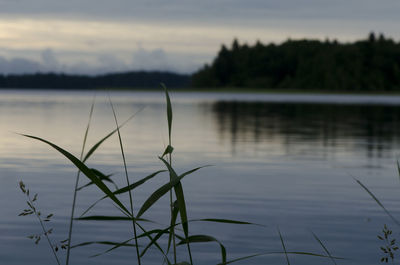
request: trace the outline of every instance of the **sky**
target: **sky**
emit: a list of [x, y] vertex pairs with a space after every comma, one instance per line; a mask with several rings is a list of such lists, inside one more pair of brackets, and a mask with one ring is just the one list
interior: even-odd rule
[[242, 43], [254, 44], [258, 40], [265, 43], [279, 43], [289, 39], [337, 39], [343, 43], [366, 38], [371, 30], [400, 41], [400, 0], [223, 0], [78, 0], [0, 0], [0, 73], [7, 74], [16, 73], [59, 72], [79, 74], [98, 74], [136, 70], [157, 70], [184, 73], [193, 73], [207, 63], [211, 63], [223, 43], [229, 47], [235, 37]]

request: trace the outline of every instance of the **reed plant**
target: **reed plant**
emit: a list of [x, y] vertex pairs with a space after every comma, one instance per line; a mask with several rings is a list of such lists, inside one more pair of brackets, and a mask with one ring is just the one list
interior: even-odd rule
[[[182, 181], [185, 177], [198, 171], [206, 166], [197, 167], [181, 173], [177, 172], [173, 165], [172, 126], [173, 116], [171, 100], [168, 92], [164, 85], [168, 131], [168, 144], [158, 159], [165, 168], [153, 172], [142, 178], [132, 181], [128, 173], [127, 164], [124, 150], [123, 139], [120, 129], [137, 114], [132, 115], [129, 119], [119, 124], [116, 111], [110, 97], [109, 100], [115, 123], [115, 129], [102, 138], [85, 153], [87, 139], [93, 112], [94, 100], [90, 109], [89, 119], [83, 141], [80, 158], [76, 157], [69, 152], [55, 144], [39, 137], [25, 134], [23, 136], [45, 143], [60, 153], [74, 165], [78, 171], [76, 175], [67, 240], [64, 246], [67, 250], [65, 265], [69, 265], [71, 249], [94, 244], [107, 245], [112, 247], [94, 256], [110, 252], [122, 247], [134, 248], [135, 258], [133, 264], [143, 265], [143, 258], [151, 247], [155, 249], [163, 256], [162, 264], [175, 265], [194, 265], [195, 261], [192, 254], [192, 244], [203, 243], [213, 243], [218, 245], [221, 261], [217, 264], [224, 265], [264, 255], [284, 255], [288, 265], [290, 265], [289, 255], [305, 255], [329, 258], [336, 265], [335, 261], [340, 258], [332, 256], [325, 246], [314, 233], [315, 238], [324, 250], [326, 254], [294, 251], [288, 251], [285, 246], [283, 236], [278, 228], [278, 232], [282, 245], [283, 251], [268, 251], [249, 255], [229, 260], [227, 258], [227, 251], [225, 245], [213, 235], [199, 234], [190, 233], [190, 224], [194, 222], [217, 223], [228, 225], [251, 225], [264, 226], [241, 220], [211, 218], [189, 219]], [[119, 242], [103, 241], [89, 241], [72, 244], [73, 224], [76, 220], [83, 221], [105, 221], [109, 222], [122, 221], [129, 221], [132, 225], [131, 236]], [[118, 140], [124, 171], [125, 186], [119, 189], [113, 182], [110, 175], [105, 174], [99, 170], [88, 167], [87, 161], [102, 144], [114, 134], [118, 134]], [[79, 217], [75, 217], [75, 211], [78, 192], [91, 185], [96, 186], [103, 196], [90, 205]], [[169, 215], [169, 221], [167, 225], [160, 224], [158, 228], [153, 227], [159, 223], [142, 218], [164, 196], [168, 197], [169, 205], [168, 209]], [[135, 198], [135, 193], [144, 183], [163, 173], [169, 174], [169, 180], [153, 191], [147, 199], [138, 207], [138, 202]], [[121, 215], [88, 215], [97, 204], [106, 199], [111, 201], [119, 211]], [[55, 248], [48, 237], [48, 231], [43, 227], [44, 234], [48, 241], [54, 255], [57, 259], [57, 264], [61, 264], [55, 252]], [[184, 253], [178, 254], [178, 248], [181, 244], [186, 246], [184, 250], [180, 249], [186, 253], [186, 258], [178, 260]], [[89, 182], [79, 187], [80, 175], [85, 176]], [[121, 196], [128, 195], [129, 206], [125, 204]], [[36, 213], [34, 208], [29, 208], [26, 213]], [[150, 222], [153, 226], [147, 226]], [[39, 217], [41, 226], [42, 222]]]

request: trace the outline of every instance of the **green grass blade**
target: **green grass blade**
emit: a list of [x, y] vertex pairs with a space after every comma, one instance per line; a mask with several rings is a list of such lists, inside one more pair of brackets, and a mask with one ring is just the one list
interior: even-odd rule
[[96, 244], [105, 245], [111, 245], [120, 247], [123, 246], [128, 246], [130, 247], [135, 245], [133, 244], [128, 244], [129, 241], [133, 240], [133, 238], [123, 242], [104, 241], [93, 241], [83, 242], [75, 245], [70, 248], [75, 248], [85, 246]]
[[161, 84], [164, 89], [166, 98], [167, 106], [167, 114], [168, 130], [169, 142], [171, 142], [171, 138], [172, 124], [173, 115], [172, 114], [172, 107], [170, 97], [168, 92], [167, 89], [164, 84]]
[[[144, 233], [138, 236], [138, 238], [143, 237], [148, 237], [150, 241], [153, 241], [153, 238], [151, 236], [151, 234], [158, 233], [162, 230], [158, 229], [152, 230], [151, 231], [147, 231], [138, 223], [135, 224], [144, 232]], [[136, 238], [131, 238], [103, 252], [92, 256], [93, 257], [99, 256], [107, 253], [113, 251], [113, 250], [122, 246], [130, 241], [134, 240]], [[168, 257], [158, 243], [156, 241], [153, 243], [161, 253], [169, 265], [171, 264], [171, 263], [168, 258]], [[131, 246], [135, 246], [137, 245], [133, 245]]]
[[179, 245], [190, 243], [197, 243], [214, 242], [218, 243], [220, 247], [221, 251], [222, 264], [226, 263], [226, 249], [222, 243], [214, 237], [206, 235], [194, 235], [190, 236], [185, 239], [181, 240], [178, 244]]
[[129, 244], [127, 243], [131, 241], [135, 238], [130, 238], [132, 239], [129, 239], [123, 242], [119, 243], [118, 242], [115, 246], [100, 253], [90, 256], [91, 258], [100, 256], [110, 252], [118, 248], [126, 246], [133, 247], [131, 246], [136, 247], [138, 246], [134, 244]]
[[88, 153], [87, 153], [82, 161], [84, 162], [88, 159], [89, 159], [92, 154], [96, 151], [101, 144], [118, 131], [118, 129], [122, 128], [125, 125], [134, 117], [141, 111], [144, 109], [142, 108], [140, 109], [132, 115], [120, 125], [119, 126], [119, 127], [108, 134], [94, 145], [91, 149], [89, 149]]
[[[130, 185], [126, 161], [125, 154], [123, 146], [122, 139], [116, 114], [113, 104], [111, 100], [110, 95], [108, 98], [113, 114], [117, 132], [118, 136], [119, 144], [121, 152], [124, 168], [127, 186], [129, 187]], [[135, 248], [137, 257], [138, 265], [141, 265], [141, 260], [138, 246], [137, 233], [136, 226], [136, 222], [133, 218], [132, 222], [132, 226], [134, 235], [135, 243]], [[130, 189], [128, 189], [130, 210], [132, 216], [135, 217], [134, 212], [133, 197], [132, 193]]]
[[157, 234], [150, 242], [142, 251], [140, 255], [142, 257], [143, 257], [149, 248], [156, 242], [157, 242], [160, 237], [164, 234], [166, 234], [170, 232], [166, 229], [164, 230], [160, 230]]
[[395, 162], [397, 162], [397, 166], [399, 181], [400, 179], [400, 165], [398, 160]]
[[109, 216], [95, 215], [93, 216], [87, 216], [83, 217], [75, 218], [75, 220], [88, 221], [129, 221], [136, 220], [134, 221], [152, 222], [151, 220], [140, 218], [134, 218], [127, 216]]
[[189, 227], [186, 208], [186, 205], [184, 197], [183, 188], [178, 176], [177, 175], [175, 171], [167, 161], [160, 157], [159, 159], [162, 160], [167, 167], [170, 173], [171, 180], [170, 182], [174, 181], [175, 180], [179, 180], [174, 187], [174, 188], [176, 199], [178, 203], [179, 212], [186, 240], [188, 251], [189, 256], [191, 265], [193, 265], [192, 257], [191, 253], [189, 237]]
[[333, 264], [337, 265], [335, 260], [332, 256], [329, 251], [319, 238], [318, 238], [316, 234], [311, 231], [312, 234], [316, 240], [322, 247], [331, 260], [332, 260]]
[[65, 150], [58, 146], [48, 141], [38, 137], [29, 135], [21, 134], [23, 136], [40, 141], [49, 145], [59, 152], [72, 162], [81, 172], [93, 182], [94, 182], [97, 187], [104, 193], [109, 196], [111, 200], [115, 202], [121, 209], [130, 215], [130, 213], [124, 205], [118, 199], [112, 192], [101, 180], [97, 178], [91, 170], [83, 163], [77, 158]]
[[[134, 189], [145, 183], [147, 181], [154, 177], [160, 173], [167, 171], [165, 170], [160, 170], [158, 171], [153, 173], [138, 181], [134, 183], [129, 185], [129, 187], [127, 186], [119, 189], [113, 192], [113, 194], [117, 195], [118, 194], [122, 194], [129, 191]], [[91, 209], [98, 203], [109, 196], [106, 195], [99, 199], [91, 205], [82, 213], [80, 217], [82, 217]]]
[[400, 226], [400, 222], [388, 211], [375, 195], [360, 181], [354, 178], [355, 181], [371, 196], [375, 201], [395, 223]]
[[[103, 181], [105, 181], [113, 184], [116, 189], [118, 188], [117, 186], [111, 178], [110, 178], [113, 174], [106, 175], [98, 170], [93, 168], [91, 168], [91, 169], [96, 176]], [[77, 189], [78, 191], [81, 190], [86, 187], [90, 186], [94, 184], [93, 182], [90, 182], [82, 186]]]
[[[172, 181], [165, 184], [159, 188], [149, 196], [149, 197], [143, 204], [138, 213], [136, 217], [138, 218], [144, 214], [149, 208], [163, 196], [176, 185], [180, 182], [181, 179], [187, 175], [189, 175], [184, 173], [185, 174], [180, 175], [177, 179], [172, 180]], [[196, 168], [198, 169], [190, 170], [193, 172], [201, 168]]]
[[[179, 211], [181, 219], [184, 232], [186, 237], [188, 236], [188, 227], [187, 216], [186, 205], [184, 197], [183, 189], [180, 181], [179, 180], [175, 186], [174, 184], [174, 188], [176, 197], [178, 204]], [[179, 178], [175, 171], [166, 160], [160, 157], [159, 159], [164, 162], [164, 163], [167, 167], [172, 177], [172, 181], [180, 179]]]
[[169, 252], [171, 245], [174, 234], [173, 232], [172, 234], [173, 229], [176, 225], [176, 221], [178, 213], [179, 213], [179, 206], [177, 201], [174, 201], [173, 205], [173, 209], [170, 224], [169, 235], [168, 242], [167, 253]]
[[196, 219], [188, 220], [189, 224], [191, 222], [212, 222], [221, 223], [232, 224], [249, 225], [254, 225], [261, 226], [265, 227], [265, 225], [259, 224], [243, 221], [234, 220], [228, 219], [223, 219], [209, 218], [205, 218], [203, 219]]
[[290, 265], [290, 263], [287, 252], [286, 247], [284, 243], [284, 241], [281, 233], [279, 229], [280, 228], [277, 228], [279, 235], [282, 246], [285, 254], [286, 260], [288, 265]]
[[[220, 263], [217, 265], [225, 265], [240, 261], [241, 261], [256, 257], [270, 255], [282, 254], [287, 255], [299, 255], [312, 256], [316, 257], [331, 258], [328, 256], [324, 255], [315, 253], [305, 252], [261, 252], [263, 253], [258, 253], [246, 256], [241, 257], [228, 261], [224, 263]], [[345, 260], [344, 258], [338, 257], [332, 257], [332, 258], [340, 260]]]
[[[74, 220], [76, 201], [80, 177], [80, 171], [79, 169], [76, 175], [76, 179], [74, 188], [73, 199], [71, 209], [70, 219], [69, 226], [67, 242], [68, 242], [67, 246], [66, 263], [64, 264], [69, 265], [69, 261], [71, 248], [73, 224]], [[94, 96], [91, 106], [89, 114], [89, 118], [83, 140], [80, 157], [80, 160], [82, 160], [86, 145], [87, 138], [91, 123], [95, 102], [95, 98]]]
[[171, 145], [168, 145], [163, 153], [161, 157], [163, 157], [169, 154], [173, 154], [172, 153], [174, 149]]
[[119, 189], [114, 192], [115, 195], [125, 193], [129, 191], [130, 190], [132, 190], [143, 184], [147, 181], [151, 179], [160, 173], [165, 172], [167, 171], [165, 170], [160, 170], [153, 173], [130, 185]]

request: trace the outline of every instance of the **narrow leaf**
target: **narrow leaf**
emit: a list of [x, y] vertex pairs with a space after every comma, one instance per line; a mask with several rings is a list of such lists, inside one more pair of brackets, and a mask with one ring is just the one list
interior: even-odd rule
[[161, 84], [165, 91], [166, 100], [167, 104], [167, 115], [168, 129], [169, 141], [171, 144], [171, 139], [172, 121], [173, 117], [172, 112], [172, 107], [170, 97], [168, 92], [167, 89], [164, 84]]
[[133, 239], [128, 239], [130, 240], [125, 241], [121, 243], [121, 242], [103, 241], [95, 241], [83, 242], [75, 245], [70, 248], [73, 248], [80, 247], [95, 244], [106, 245], [121, 246], [133, 246], [135, 245], [131, 244], [126, 243], [130, 241]]
[[137, 215], [137, 219], [138, 218], [142, 215], [156, 202], [164, 195], [176, 185], [177, 185], [182, 178], [191, 173], [201, 168], [201, 167], [194, 169], [184, 173], [177, 178], [165, 184], [158, 189], [150, 195], [150, 197], [144, 202]]
[[[274, 255], [278, 254], [291, 255], [289, 254], [296, 255], [316, 256], [315, 257], [331, 258], [325, 255], [307, 252], [261, 252], [263, 253], [258, 253], [246, 256], [241, 257], [228, 261], [224, 263], [220, 263], [217, 265], [225, 265], [240, 261], [256, 257], [268, 255]], [[344, 260], [344, 258], [338, 257], [332, 257], [335, 259]]]
[[214, 242], [218, 243], [220, 245], [222, 261], [222, 264], [226, 263], [226, 249], [222, 243], [214, 237], [206, 235], [193, 235], [191, 236], [190, 236], [178, 243], [178, 245], [180, 245], [188, 243], [197, 243]]
[[[176, 197], [176, 198], [178, 202], [179, 211], [182, 223], [182, 226], [186, 237], [188, 237], [188, 227], [187, 216], [186, 205], [184, 197], [183, 189], [180, 181], [179, 180], [175, 186], [174, 184], [174, 189]], [[160, 157], [159, 159], [164, 162], [164, 163], [167, 167], [171, 175], [172, 179], [172, 181], [176, 180], [180, 179], [179, 178], [174, 170], [166, 160]]]
[[[138, 181], [134, 183], [124, 187], [117, 190], [112, 193], [115, 195], [122, 194], [134, 189], [138, 187], [157, 175], [162, 172], [164, 172], [167, 170], [160, 170], [158, 171], [153, 173]], [[98, 203], [102, 200], [108, 197], [108, 195], [105, 195], [105, 196], [99, 199], [87, 208], [81, 215], [81, 217], [83, 216]]]
[[311, 231], [312, 234], [316, 240], [322, 247], [326, 253], [335, 265], [336, 265], [336, 262], [332, 256], [329, 251], [319, 238], [318, 238], [316, 234]]
[[108, 134], [94, 145], [88, 152], [82, 161], [84, 162], [88, 159], [90, 158], [90, 157], [102, 143], [110, 137], [115, 133], [117, 132], [117, 130], [121, 128], [140, 112], [143, 108], [142, 108], [137, 111], [137, 112], [132, 115], [126, 120], [116, 129], [115, 129], [111, 132]]
[[83, 217], [75, 218], [75, 220], [88, 221], [131, 221], [133, 220], [138, 221], [151, 222], [150, 220], [139, 218], [134, 218], [126, 216], [87, 216]]
[[285, 255], [286, 259], [288, 265], [290, 265], [290, 262], [288, 257], [286, 248], [284, 243], [283, 238], [279, 229], [280, 228], [277, 228], [281, 242]]
[[374, 194], [360, 181], [354, 178], [359, 185], [373, 198], [376, 202], [385, 212], [396, 224], [400, 226], [400, 222], [387, 210]]
[[37, 140], [38, 140], [45, 143], [49, 145], [65, 156], [67, 158], [86, 176], [92, 181], [96, 184], [95, 185], [107, 195], [123, 210], [127, 213], [130, 214], [128, 210], [126, 208], [101, 180], [99, 180], [89, 168], [77, 158], [65, 150], [58, 146], [50, 142], [35, 136], [28, 135], [22, 134], [22, 136], [23, 136]]
[[171, 145], [168, 145], [165, 150], [161, 157], [164, 157], [165, 155], [172, 154], [172, 153], [174, 149]]

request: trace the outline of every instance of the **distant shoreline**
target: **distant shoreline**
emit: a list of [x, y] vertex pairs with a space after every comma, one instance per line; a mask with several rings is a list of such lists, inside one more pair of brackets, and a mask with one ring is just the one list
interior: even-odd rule
[[[379, 96], [392, 95], [400, 96], [400, 91], [354, 91], [336, 90], [292, 89], [280, 89], [246, 88], [194, 88], [190, 87], [186, 88], [173, 88], [168, 88], [171, 93], [204, 93], [249, 94], [272, 94], [303, 95], [375, 95]], [[86, 91], [84, 92], [93, 91], [103, 91], [140, 92], [158, 92], [162, 91], [161, 85], [158, 87], [144, 87], [136, 88], [124, 87], [108, 88], [104, 87], [100, 88], [41, 88], [37, 87], [33, 88], [10, 88], [0, 87], [0, 93], [3, 91], [58, 91], [68, 92], [69, 91], [73, 92]]]

